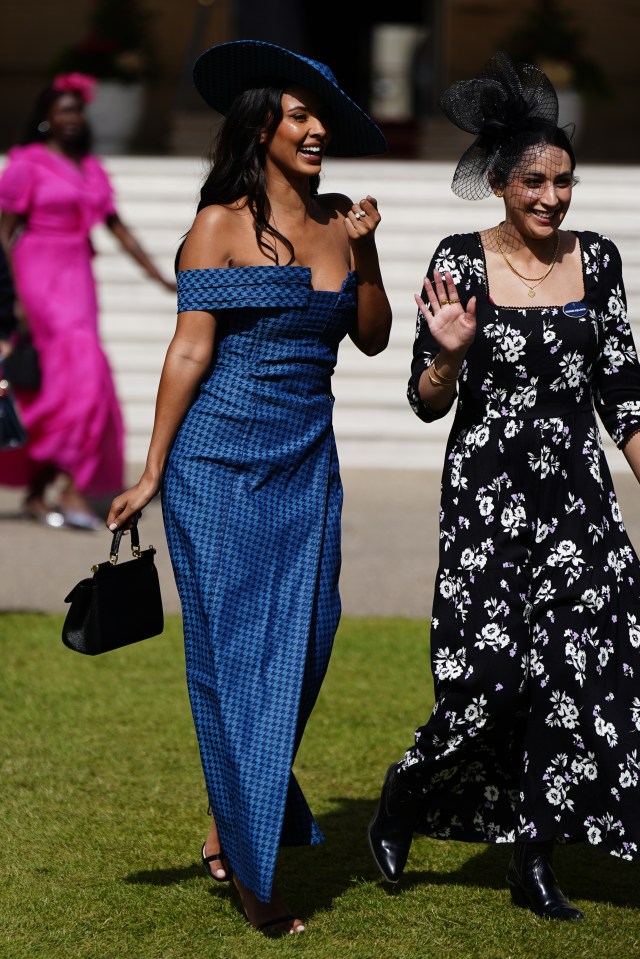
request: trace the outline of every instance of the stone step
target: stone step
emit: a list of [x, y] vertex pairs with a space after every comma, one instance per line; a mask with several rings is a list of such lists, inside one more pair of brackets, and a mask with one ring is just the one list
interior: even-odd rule
[[[389, 347], [380, 357], [366, 358], [347, 340], [342, 344], [332, 387], [336, 396], [335, 425], [343, 466], [438, 468], [442, 461], [450, 417], [427, 426], [412, 414], [405, 397], [415, 323], [413, 292], [418, 290], [436, 244], [449, 233], [482, 229], [495, 223], [502, 207], [492, 198], [482, 203], [468, 203], [454, 196], [449, 189], [455, 164], [446, 162], [328, 159], [323, 166], [322, 192], [342, 192], [356, 200], [367, 193], [378, 197], [383, 218], [377, 239], [384, 279], [394, 313], [394, 326]], [[175, 298], [150, 280], [125, 256], [110, 233], [102, 227], [93, 234], [98, 255], [95, 262], [101, 308], [100, 328], [113, 367], [127, 425], [127, 458], [136, 464], [144, 460], [152, 423], [155, 394], [165, 352], [175, 328]], [[168, 277], [173, 275], [174, 261], [181, 239], [191, 225], [208, 163], [199, 157], [110, 157], [104, 161], [113, 179], [120, 214]], [[566, 222], [567, 228], [596, 230], [614, 238], [622, 253], [632, 322], [640, 343], [640, 166], [588, 165], [578, 169], [581, 180], [574, 193], [574, 203]], [[614, 470], [625, 462], [606, 437], [605, 442]], [[194, 125], [188, 135], [206, 145], [199, 124]]]

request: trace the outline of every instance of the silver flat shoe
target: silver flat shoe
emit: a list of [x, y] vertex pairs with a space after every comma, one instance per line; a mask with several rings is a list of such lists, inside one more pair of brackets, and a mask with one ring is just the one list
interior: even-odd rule
[[39, 513], [33, 512], [25, 508], [22, 515], [27, 520], [35, 522], [54, 528], [63, 528], [65, 525], [65, 518], [62, 513], [56, 510], [51, 510], [44, 513]]
[[75, 510], [63, 510], [62, 514], [63, 522], [66, 527], [84, 530], [95, 531], [101, 530], [105, 524], [99, 517], [94, 514], [88, 512]]

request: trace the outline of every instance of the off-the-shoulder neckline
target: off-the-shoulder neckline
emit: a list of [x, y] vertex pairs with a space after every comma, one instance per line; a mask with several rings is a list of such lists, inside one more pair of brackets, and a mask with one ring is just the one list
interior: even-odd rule
[[[299, 265], [286, 266], [282, 265], [248, 265], [248, 266], [213, 268], [207, 268], [178, 271], [178, 275], [192, 273], [207, 273], [216, 274], [223, 273], [227, 274], [231, 271], [238, 270], [246, 271], [250, 270], [255, 271], [276, 271], [281, 272], [295, 270], [302, 271], [308, 275], [308, 285], [311, 286], [311, 278], [312, 272], [310, 267]], [[356, 271], [350, 269], [338, 290], [323, 290], [311, 288], [311, 292], [318, 292], [339, 294], [343, 292], [350, 279], [356, 275]]]

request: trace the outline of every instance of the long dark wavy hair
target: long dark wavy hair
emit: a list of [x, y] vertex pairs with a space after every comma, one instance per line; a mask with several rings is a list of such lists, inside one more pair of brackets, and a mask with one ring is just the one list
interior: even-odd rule
[[[288, 265], [295, 259], [293, 244], [269, 222], [269, 206], [264, 169], [267, 147], [282, 119], [281, 99], [286, 84], [277, 80], [264, 80], [258, 85], [247, 89], [236, 98], [218, 132], [211, 156], [212, 167], [202, 187], [198, 211], [212, 204], [228, 205], [244, 197], [254, 220], [254, 226], [258, 245], [268, 258], [279, 264], [276, 240], [289, 251]], [[310, 195], [317, 195], [319, 184], [319, 174], [310, 178]], [[260, 139], [262, 132], [266, 132], [265, 142], [261, 144]]]
[[[59, 98], [73, 91], [63, 90], [56, 90], [51, 83], [41, 91], [36, 100], [23, 131], [20, 143], [24, 145], [36, 142], [45, 142], [48, 138], [48, 130], [43, 131], [39, 128], [47, 119], [52, 106]], [[92, 152], [93, 140], [90, 124], [85, 120], [85, 125], [75, 144], [77, 155], [83, 157]]]

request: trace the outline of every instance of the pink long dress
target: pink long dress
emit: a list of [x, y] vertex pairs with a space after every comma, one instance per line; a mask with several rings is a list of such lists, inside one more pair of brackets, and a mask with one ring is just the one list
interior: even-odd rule
[[26, 223], [12, 250], [16, 292], [23, 305], [41, 364], [42, 384], [38, 392], [20, 391], [17, 396], [29, 440], [23, 449], [0, 452], [0, 484], [27, 487], [43, 466], [49, 463], [71, 476], [80, 492], [98, 497], [123, 487], [123, 423], [110, 368], [98, 338], [96, 287], [92, 269], [91, 228], [116, 212], [111, 185], [97, 158], [87, 155], [78, 165], [41, 144], [36, 143], [10, 150], [9, 161], [0, 178], [0, 210], [25, 215]]

